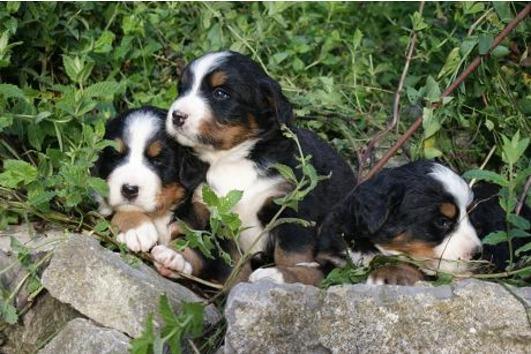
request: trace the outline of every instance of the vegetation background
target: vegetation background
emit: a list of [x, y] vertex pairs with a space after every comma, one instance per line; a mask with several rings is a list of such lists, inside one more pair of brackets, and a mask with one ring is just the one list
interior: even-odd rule
[[[34, 3], [2, 2], [0, 11], [0, 228], [30, 220], [52, 221], [75, 227], [83, 225], [94, 208], [92, 192], [106, 193], [105, 182], [89, 175], [99, 150], [109, 143], [103, 140], [105, 122], [121, 110], [148, 104], [167, 108], [176, 97], [177, 78], [186, 63], [205, 52], [226, 49], [243, 52], [259, 62], [270, 75], [279, 81], [297, 111], [297, 124], [314, 130], [333, 145], [357, 170], [359, 153], [375, 134], [385, 128], [393, 114], [393, 101], [406, 60], [406, 53], [413, 31], [417, 37], [416, 49], [410, 63], [400, 101], [400, 117], [397, 127], [388, 134], [369, 158], [368, 167], [404, 132], [417, 116], [423, 115], [423, 127], [401, 150], [402, 159], [439, 158], [461, 172], [482, 167], [482, 171], [469, 172], [469, 176], [494, 181], [504, 187], [503, 206], [507, 213], [508, 231], [491, 237], [491, 243], [507, 241], [508, 237], [529, 237], [529, 221], [513, 216], [513, 209], [530, 173], [529, 138], [531, 131], [531, 84], [529, 48], [531, 23], [524, 21], [458, 89], [435, 110], [430, 105], [439, 101], [440, 94], [476, 55], [487, 53], [493, 39], [526, 3], [506, 2], [387, 3], [111, 3]], [[96, 224], [96, 231], [103, 231], [106, 225]]]

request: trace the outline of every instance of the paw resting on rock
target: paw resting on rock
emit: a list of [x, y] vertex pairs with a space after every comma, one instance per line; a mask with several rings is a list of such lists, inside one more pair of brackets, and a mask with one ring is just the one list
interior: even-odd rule
[[155, 262], [154, 265], [161, 275], [171, 278], [179, 278], [178, 272], [188, 274], [192, 274], [193, 269], [191, 263], [188, 262], [181, 253], [166, 246], [162, 245], [158, 245], [153, 248], [151, 252]]
[[419, 281], [424, 279], [424, 274], [418, 269], [412, 266], [405, 264], [397, 264], [395, 265], [387, 265], [377, 269], [370, 274], [367, 280], [367, 284], [372, 285], [382, 285], [386, 284], [391, 285], [412, 285]]
[[135, 252], [144, 251], [142, 252], [147, 252], [157, 243], [158, 239], [158, 233], [156, 228], [154, 224], [150, 222], [144, 222], [138, 226], [130, 229], [117, 235], [117, 240], [121, 243], [126, 244], [127, 248]]
[[256, 282], [263, 279], [272, 281], [273, 282], [278, 284], [282, 284], [285, 282], [283, 273], [277, 268], [276, 267], [273, 267], [269, 268], [261, 268], [254, 271], [249, 277], [249, 281], [252, 282]]

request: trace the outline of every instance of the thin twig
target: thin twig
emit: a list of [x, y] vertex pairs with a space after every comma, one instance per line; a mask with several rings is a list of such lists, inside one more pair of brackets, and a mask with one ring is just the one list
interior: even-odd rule
[[[498, 35], [494, 40], [489, 50], [489, 52], [484, 55], [477, 56], [461, 74], [441, 95], [441, 99], [448, 96], [463, 83], [466, 78], [478, 68], [482, 61], [490, 56], [490, 52], [500, 44], [511, 32], [519, 24], [528, 16], [531, 11], [531, 4], [527, 4], [523, 10], [518, 13], [515, 17]], [[369, 172], [363, 180], [369, 179], [382, 169], [388, 161], [413, 134], [422, 124], [422, 116], [419, 116], [410, 127], [387, 152]]]
[[521, 196], [515, 209], [515, 214], [518, 215], [519, 215], [525, 203], [527, 196], [529, 190], [531, 186], [531, 176], [529, 176], [524, 186]]
[[[392, 118], [384, 129], [375, 135], [368, 143], [361, 153], [358, 153], [358, 161], [359, 165], [358, 172], [358, 180], [360, 181], [362, 176], [363, 170], [367, 160], [375, 146], [380, 142], [382, 138], [392, 130], [398, 124], [400, 116], [400, 99], [404, 84], [416, 46], [418, 33], [413, 30], [410, 35], [406, 53], [406, 59], [405, 63], [394, 98], [393, 107], [393, 113]], [[418, 13], [422, 14], [424, 7], [424, 1], [420, 2]]]
[[[493, 145], [482, 164], [479, 169], [482, 170], [483, 170], [488, 162], [492, 156], [496, 149], [496, 145]], [[471, 189], [476, 182], [477, 181], [475, 177], [474, 179], [471, 180], [469, 184], [469, 186]]]

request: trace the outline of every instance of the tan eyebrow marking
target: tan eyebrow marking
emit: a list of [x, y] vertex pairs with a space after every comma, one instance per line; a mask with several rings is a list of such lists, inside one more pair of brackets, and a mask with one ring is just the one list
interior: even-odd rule
[[451, 219], [455, 218], [457, 213], [457, 208], [454, 203], [446, 202], [444, 203], [442, 203], [439, 207], [439, 211], [445, 216]]
[[149, 145], [147, 149], [147, 155], [150, 157], [155, 157], [159, 155], [162, 149], [162, 145], [161, 141], [157, 140]]
[[211, 86], [214, 87], [220, 86], [224, 84], [227, 80], [228, 76], [226, 72], [222, 71], [216, 71], [210, 76], [209, 81]]
[[126, 147], [124, 142], [121, 138], [117, 138], [113, 140], [116, 144], [116, 148], [115, 146], [116, 151], [120, 153], [124, 153], [126, 151]]

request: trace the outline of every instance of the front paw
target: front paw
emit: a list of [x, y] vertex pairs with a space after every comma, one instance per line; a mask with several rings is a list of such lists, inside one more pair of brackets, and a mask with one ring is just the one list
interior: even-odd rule
[[178, 272], [188, 274], [192, 274], [193, 269], [191, 263], [188, 262], [181, 253], [163, 245], [158, 245], [153, 248], [151, 252], [154, 259], [154, 265], [161, 275], [171, 278], [175, 278], [179, 277]]
[[269, 280], [277, 284], [281, 284], [285, 283], [284, 276], [282, 272], [278, 268], [274, 267], [268, 268], [261, 268], [254, 271], [249, 277], [249, 282], [256, 282], [263, 279]]
[[367, 284], [372, 285], [382, 285], [386, 284], [391, 285], [412, 285], [424, 279], [424, 274], [418, 269], [412, 266], [405, 264], [399, 264], [395, 265], [387, 265], [377, 269], [370, 274], [367, 280]]
[[147, 252], [157, 243], [158, 239], [158, 234], [157, 230], [155, 226], [152, 222], [145, 222], [136, 227], [120, 233], [117, 237], [118, 242], [126, 244], [127, 248], [134, 252], [141, 252], [139, 251]]

